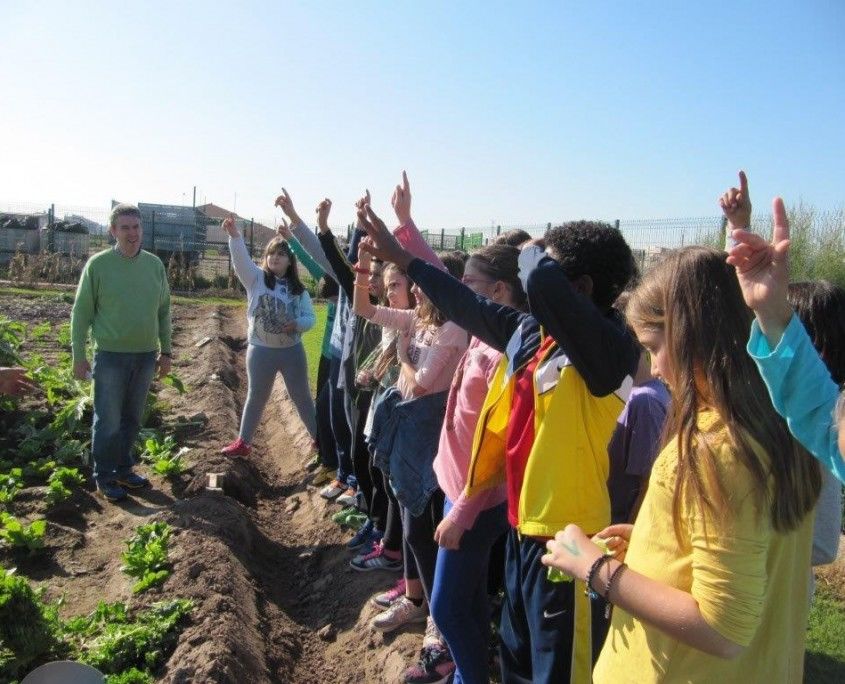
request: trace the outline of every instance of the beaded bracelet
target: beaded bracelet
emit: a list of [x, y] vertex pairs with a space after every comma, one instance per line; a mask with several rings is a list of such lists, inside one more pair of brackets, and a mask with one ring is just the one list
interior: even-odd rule
[[611, 602], [609, 597], [612, 587], [618, 576], [622, 574], [623, 570], [627, 568], [626, 563], [621, 563], [613, 572], [610, 576], [607, 583], [604, 598], [606, 602], [605, 613], [605, 617], [606, 619], [610, 617], [610, 610], [613, 604]]
[[585, 580], [586, 584], [585, 593], [591, 600], [597, 599], [601, 596], [592, 588], [592, 580], [603, 564], [611, 560], [612, 556], [606, 555], [602, 555], [594, 561], [589, 570]]

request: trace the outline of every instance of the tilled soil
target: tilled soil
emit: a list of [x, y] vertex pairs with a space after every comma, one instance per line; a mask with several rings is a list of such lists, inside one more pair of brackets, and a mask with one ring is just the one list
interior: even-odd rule
[[[159, 396], [170, 404], [170, 416], [200, 417], [205, 424], [179, 441], [192, 449], [187, 459], [192, 468], [175, 482], [138, 468], [153, 480], [154, 488], [133, 494], [123, 505], [110, 505], [94, 495], [92, 485], [49, 515], [48, 553], [36, 559], [15, 559], [20, 572], [47, 587], [47, 598], [65, 596], [64, 614], [73, 615], [91, 611], [101, 599], [143, 605], [165, 597], [190, 597], [197, 604], [172, 656], [158, 674], [160, 682], [395, 682], [420, 648], [422, 627], [389, 636], [374, 632], [367, 625], [377, 611], [368, 599], [391, 585], [399, 575], [385, 572], [357, 573], [347, 565], [351, 554], [343, 546], [352, 533], [342, 530], [329, 519], [338, 506], [324, 501], [309, 483], [305, 464], [310, 456], [309, 440], [279, 380], [264, 415], [253, 452], [247, 458], [227, 459], [218, 450], [236, 436], [246, 385], [244, 366], [246, 325], [244, 307], [199, 304], [174, 306], [174, 368], [190, 390], [183, 397], [166, 387]], [[175, 570], [164, 586], [136, 598], [131, 593], [131, 582], [120, 570], [120, 553], [135, 527], [154, 518], [165, 520], [175, 528], [170, 550]], [[68, 297], [2, 297], [0, 303], [1, 314], [33, 324], [48, 320], [58, 325], [70, 319]], [[20, 497], [22, 507], [41, 514], [38, 491], [28, 490]], [[222, 492], [207, 491], [207, 473], [221, 473]]]

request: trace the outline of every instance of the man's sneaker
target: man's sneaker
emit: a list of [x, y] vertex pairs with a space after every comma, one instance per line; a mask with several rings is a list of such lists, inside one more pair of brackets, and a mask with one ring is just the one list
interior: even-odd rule
[[346, 545], [349, 550], [356, 550], [367, 545], [380, 541], [383, 535], [381, 531], [375, 529], [371, 520], [367, 519], [354, 536], [348, 541]]
[[342, 509], [336, 513], [331, 517], [332, 521], [336, 523], [344, 526], [348, 525], [348, 518], [353, 515], [357, 512], [355, 508], [350, 506]]
[[400, 578], [392, 588], [384, 592], [375, 595], [371, 600], [375, 605], [384, 610], [390, 608], [394, 603], [405, 595], [406, 587], [406, 583], [404, 578]]
[[350, 561], [350, 566], [354, 569], [362, 572], [379, 570], [398, 571], [402, 571], [403, 567], [403, 562], [401, 557], [397, 558], [389, 558], [383, 546], [378, 544], [368, 553], [358, 555]]
[[127, 489], [139, 489], [147, 487], [150, 485], [150, 481], [145, 477], [139, 475], [133, 472], [131, 472], [125, 475], [119, 476], [115, 479], [117, 484]]
[[418, 606], [413, 603], [409, 598], [403, 596], [392, 604], [387, 610], [374, 618], [370, 623], [372, 628], [385, 633], [393, 631], [407, 624], [420, 623], [425, 621], [427, 616], [427, 608], [424, 601]]
[[328, 500], [333, 500], [341, 494], [347, 489], [346, 485], [335, 479], [320, 491], [320, 496]]
[[422, 648], [418, 663], [404, 671], [404, 682], [408, 684], [444, 684], [449, 681], [455, 670], [455, 664], [447, 647], [439, 644]]
[[127, 492], [115, 482], [103, 482], [97, 483], [97, 491], [107, 500], [114, 503], [123, 500], [127, 497]]
[[341, 505], [346, 506], [355, 506], [357, 503], [357, 490], [353, 487], [349, 487], [342, 494], [335, 499], [335, 502]]
[[336, 473], [336, 469], [328, 468], [330, 467], [320, 466], [314, 473], [311, 480], [311, 484], [316, 487], [324, 485], [332, 481]]
[[222, 454], [233, 457], [238, 456], [245, 456], [249, 455], [252, 449], [251, 445], [247, 444], [243, 439], [239, 437], [233, 442], [220, 450]]

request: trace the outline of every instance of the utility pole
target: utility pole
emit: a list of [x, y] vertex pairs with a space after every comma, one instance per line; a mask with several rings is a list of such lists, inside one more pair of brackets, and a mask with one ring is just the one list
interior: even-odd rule
[[193, 188], [193, 194], [192, 207], [195, 208], [196, 208], [196, 185], [194, 185]]

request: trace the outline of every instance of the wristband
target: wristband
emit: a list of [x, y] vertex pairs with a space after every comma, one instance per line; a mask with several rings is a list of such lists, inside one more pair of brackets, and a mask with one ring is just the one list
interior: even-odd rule
[[614, 583], [617, 579], [627, 567], [626, 563], [621, 563], [613, 572], [610, 576], [607, 583], [606, 590], [604, 594], [604, 598], [606, 602], [605, 611], [605, 619], [609, 619], [612, 604], [609, 597], [612, 588]]
[[599, 595], [592, 586], [592, 580], [598, 572], [603, 564], [610, 561], [613, 556], [601, 555], [592, 564], [587, 574], [585, 581], [586, 584], [585, 593], [590, 599], [594, 600], [600, 597]]
[[354, 270], [357, 273], [366, 275], [370, 276], [370, 271], [369, 269], [365, 269], [357, 266], [353, 266]]

